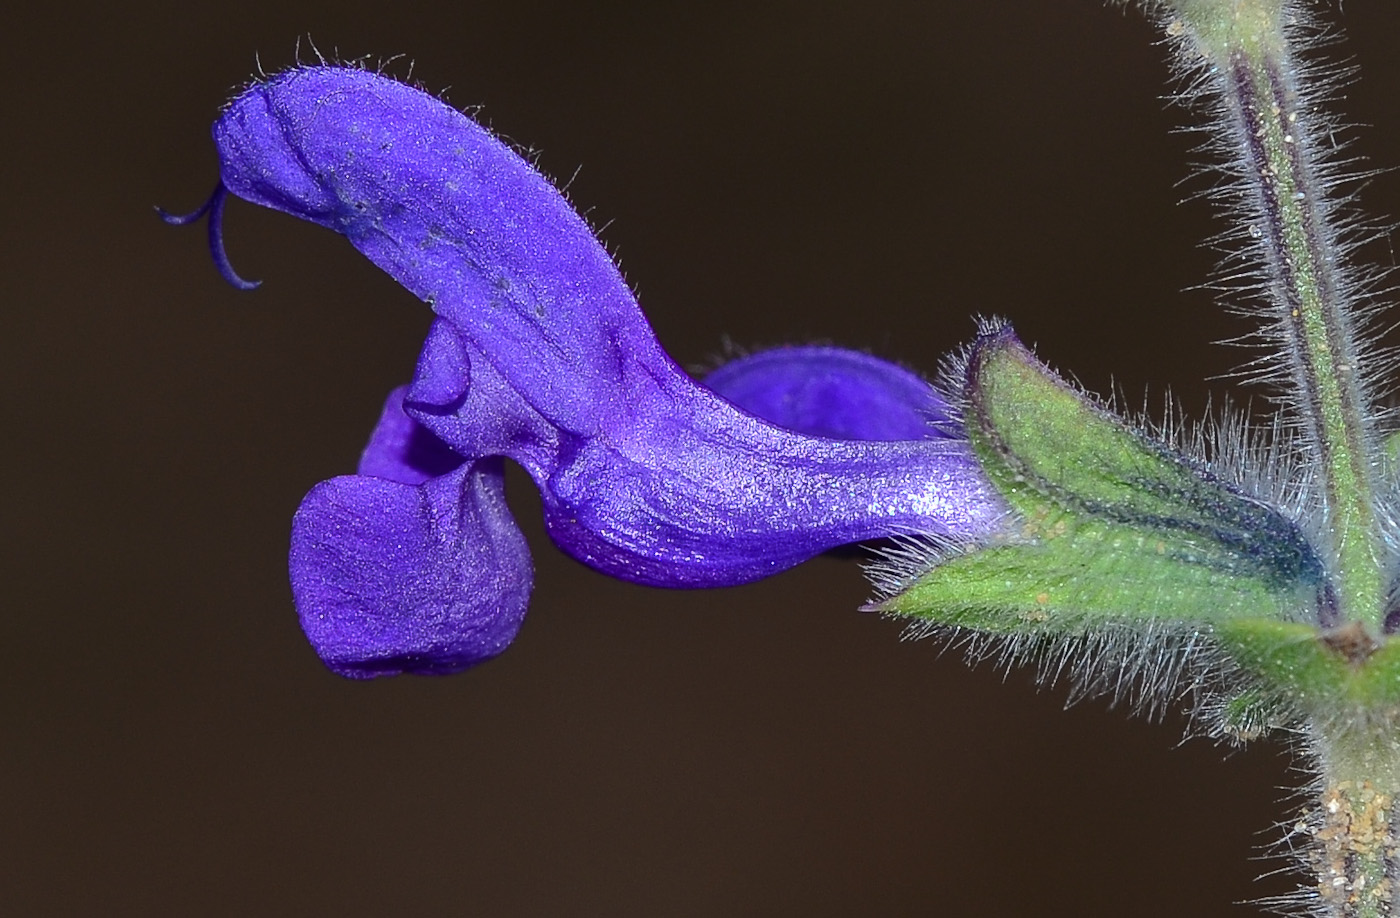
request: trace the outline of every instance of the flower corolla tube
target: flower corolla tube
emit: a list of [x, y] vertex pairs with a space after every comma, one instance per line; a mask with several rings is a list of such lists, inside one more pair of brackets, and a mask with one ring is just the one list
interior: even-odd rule
[[530, 554], [504, 499], [503, 459], [523, 466], [540, 490], [548, 534], [564, 552], [599, 571], [636, 583], [667, 587], [718, 587], [756, 580], [846, 543], [898, 535], [966, 538], [990, 531], [1004, 515], [1003, 504], [987, 484], [947, 403], [917, 375], [867, 355], [826, 347], [779, 348], [733, 362], [698, 384], [663, 351], [611, 257], [560, 193], [522, 158], [471, 119], [429, 94], [374, 72], [339, 65], [295, 68], [242, 91], [213, 126], [221, 179], [208, 205], [176, 223], [208, 214], [214, 258], [227, 279], [245, 288], [224, 257], [218, 221], [226, 193], [334, 229], [436, 313], [410, 384], [391, 391], [356, 473], [321, 482], [305, 497], [293, 520], [289, 570], [300, 621], [315, 650], [332, 670], [348, 677], [454, 672], [496, 655], [514, 638], [533, 583]]

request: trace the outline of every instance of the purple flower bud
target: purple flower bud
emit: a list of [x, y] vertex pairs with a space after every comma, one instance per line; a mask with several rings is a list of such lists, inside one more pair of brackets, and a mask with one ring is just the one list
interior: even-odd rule
[[[927, 435], [947, 409], [918, 378], [868, 358], [826, 350], [793, 352], [778, 387], [798, 410], [772, 415], [783, 427], [758, 419], [693, 381], [663, 352], [621, 275], [587, 226], [548, 181], [482, 127], [432, 96], [372, 72], [325, 66], [288, 71], [237, 96], [214, 127], [223, 189], [335, 230], [438, 313], [410, 388], [388, 405], [356, 476], [324, 482], [310, 493], [296, 516], [292, 554], [293, 589], [307, 635], [332, 668], [349, 675], [455, 670], [499, 652], [517, 628], [530, 584], [529, 560], [502, 500], [498, 456], [520, 462], [541, 489], [549, 534], [563, 550], [600, 570], [638, 583], [687, 587], [735, 585], [774, 573], [839, 544], [898, 534], [972, 535], [991, 528], [1003, 511], [963, 440]], [[752, 409], [761, 416], [773, 407], [770, 399]], [[838, 432], [850, 440], [807, 435]]]

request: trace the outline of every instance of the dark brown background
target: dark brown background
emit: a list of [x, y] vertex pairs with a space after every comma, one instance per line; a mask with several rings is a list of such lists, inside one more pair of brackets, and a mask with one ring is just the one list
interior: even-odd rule
[[[602, 225], [665, 344], [683, 364], [705, 363], [727, 338], [746, 345], [826, 338], [928, 368], [972, 333], [971, 313], [1008, 315], [1044, 357], [1102, 392], [1115, 380], [1133, 404], [1171, 388], [1197, 415], [1242, 355], [1206, 343], [1242, 329], [1196, 292], [1214, 258], [1197, 244], [1212, 229], [1203, 204], [1178, 205], [1190, 138], [1167, 133], [1183, 116], [1162, 104], [1162, 53], [1140, 19], [1091, 1], [715, 4], [698, 13], [652, 3], [376, 3], [288, 0], [209, 7], [147, 0], [121, 9], [36, 3], [6, 14], [3, 184], [4, 584], [0, 629], [0, 911], [8, 915], [616, 914], [621, 915], [1248, 915], [1235, 902], [1288, 887], [1252, 860], [1297, 778], [1274, 745], [1234, 755], [1090, 702], [1063, 712], [1064, 689], [1037, 692], [1024, 674], [974, 670], [930, 643], [900, 643], [897, 625], [853, 612], [867, 592], [855, 564], [826, 558], [747, 589], [675, 594], [613, 583], [559, 556], [539, 535], [535, 497], [514, 480], [540, 568], [534, 602], [520, 641], [499, 660], [456, 678], [351, 684], [326, 674], [299, 634], [284, 577], [288, 518], [313, 482], [351, 469], [385, 391], [409, 374], [428, 312], [330, 233], [236, 202], [226, 234], [234, 264], [265, 287], [243, 295], [222, 284], [204, 253], [202, 232], [161, 226], [150, 206], [194, 207], [216, 178], [207, 128], [226, 92], [254, 69], [286, 66], [306, 32], [327, 55], [410, 55], [415, 77], [542, 153], [543, 168], [573, 181], [572, 198]], [[1353, 0], [1345, 19], [1366, 79], [1347, 90], [1346, 115], [1367, 124], [1360, 149], [1380, 167], [1400, 162], [1398, 18], [1388, 2]], [[1375, 212], [1400, 213], [1400, 177], [1384, 174], [1365, 193]]]

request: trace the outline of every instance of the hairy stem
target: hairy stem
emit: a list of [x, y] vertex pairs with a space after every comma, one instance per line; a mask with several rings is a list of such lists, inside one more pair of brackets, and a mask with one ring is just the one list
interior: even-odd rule
[[1374, 510], [1370, 430], [1356, 347], [1325, 189], [1316, 165], [1316, 148], [1300, 98], [1297, 62], [1284, 28], [1292, 14], [1281, 0], [1180, 0], [1168, 31], [1182, 39], [1182, 49], [1205, 64], [1221, 100], [1228, 142], [1243, 177], [1244, 214], [1263, 273], [1263, 280], [1290, 366], [1292, 393], [1318, 472], [1331, 535], [1329, 552], [1343, 618], [1362, 622], [1378, 635], [1383, 611], [1379, 525]]
[[1400, 790], [1400, 746], [1395, 739], [1395, 723], [1388, 717], [1380, 723], [1364, 718], [1324, 737], [1318, 745], [1322, 778], [1322, 793], [1314, 809], [1300, 822], [1298, 829], [1312, 837], [1306, 858], [1317, 876], [1317, 899], [1323, 914], [1333, 918], [1389, 918], [1400, 914], [1400, 850], [1395, 803]]

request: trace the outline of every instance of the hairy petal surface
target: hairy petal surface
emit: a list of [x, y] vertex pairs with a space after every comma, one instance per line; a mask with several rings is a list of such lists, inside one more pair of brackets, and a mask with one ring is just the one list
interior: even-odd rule
[[668, 362], [610, 257], [551, 183], [490, 133], [435, 97], [380, 75], [352, 68], [314, 67], [286, 71], [236, 97], [213, 128], [224, 186], [235, 195], [341, 232], [354, 246], [470, 338], [475, 349], [490, 356], [505, 379], [530, 398], [541, 411], [578, 433], [596, 433], [615, 407], [612, 402], [652, 368]]

